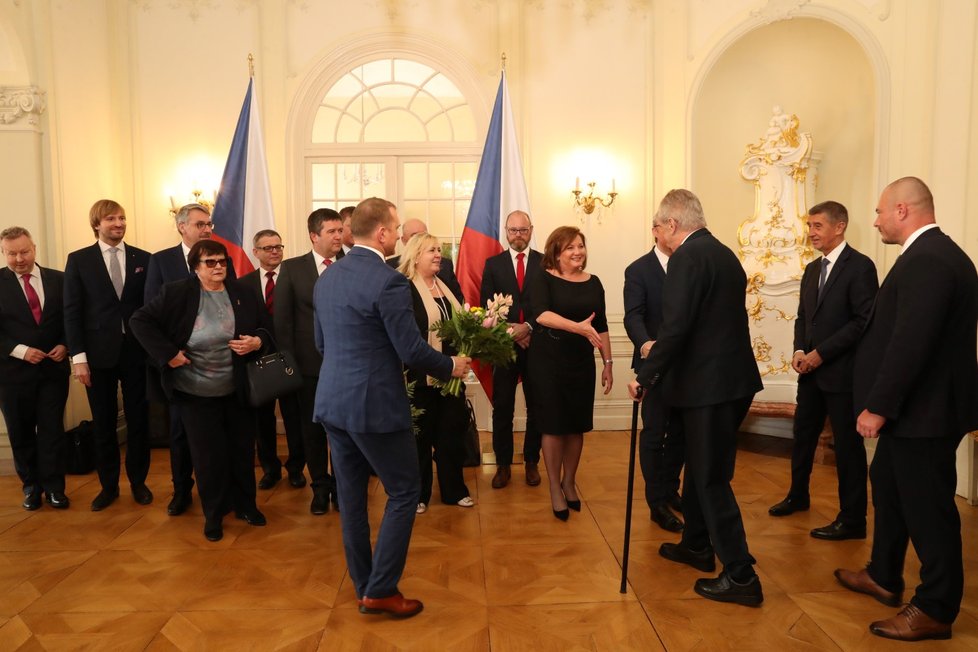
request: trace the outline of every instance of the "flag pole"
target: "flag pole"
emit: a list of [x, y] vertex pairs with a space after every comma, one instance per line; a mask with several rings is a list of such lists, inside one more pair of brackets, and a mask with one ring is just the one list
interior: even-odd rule
[[251, 53], [249, 53], [247, 59], [248, 60], [249, 76], [253, 79], [255, 75], [254, 66], [254, 55]]
[[633, 404], [631, 427], [630, 447], [628, 471], [624, 539], [622, 558], [622, 568], [620, 588], [620, 593], [625, 594], [627, 590], [627, 579], [630, 544], [632, 507], [635, 466], [638, 414], [640, 402], [636, 400]]

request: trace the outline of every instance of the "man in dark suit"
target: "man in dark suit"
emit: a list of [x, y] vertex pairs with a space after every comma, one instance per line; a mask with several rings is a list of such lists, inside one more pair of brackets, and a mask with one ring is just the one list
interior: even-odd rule
[[152, 502], [153, 496], [145, 483], [150, 461], [145, 352], [128, 329], [128, 321], [134, 311], [143, 305], [146, 273], [150, 257], [148, 252], [123, 243], [126, 230], [126, 211], [116, 201], [104, 199], [95, 202], [90, 211], [89, 221], [98, 242], [69, 254], [66, 263], [64, 289], [64, 311], [65, 331], [74, 375], [86, 388], [94, 423], [96, 450], [96, 465], [102, 489], [91, 504], [92, 511], [102, 511], [119, 496], [120, 456], [116, 431], [118, 410], [117, 393], [121, 384], [127, 431], [125, 467], [133, 496], [137, 503], [145, 505]]
[[[448, 287], [461, 304], [465, 302], [460, 285], [454, 271], [452, 259], [448, 256], [442, 255], [441, 266], [437, 275]], [[401, 228], [401, 242], [405, 245], [415, 235], [422, 233], [427, 233], [427, 225], [421, 220], [412, 218], [405, 221]], [[401, 255], [397, 255], [387, 259], [387, 263], [396, 270], [399, 266]]]
[[827, 201], [811, 208], [807, 219], [810, 242], [823, 256], [807, 264], [801, 281], [799, 306], [795, 324], [792, 366], [798, 374], [797, 397], [791, 467], [791, 486], [786, 498], [769, 509], [771, 516], [783, 516], [810, 508], [809, 482], [818, 441], [828, 414], [834, 437], [840, 512], [831, 524], [811, 530], [811, 537], [830, 540], [862, 539], [866, 536], [867, 466], [864, 442], [856, 431], [852, 400], [852, 375], [855, 346], [861, 335], [878, 289], [876, 269], [872, 261], [845, 242], [848, 219], [847, 209], [839, 202]]
[[[639, 456], [641, 469], [645, 484], [645, 495], [652, 521], [666, 531], [681, 532], [684, 524], [670, 509], [682, 510], [679, 491], [684, 452], [684, 442], [681, 418], [663, 400], [661, 385], [648, 390], [641, 404], [643, 426], [639, 440]], [[651, 350], [662, 321], [662, 289], [665, 281], [669, 256], [657, 246], [626, 267], [623, 291], [625, 314], [623, 322], [627, 333], [634, 346], [632, 368], [637, 372]]]
[[10, 227], [0, 232], [0, 244], [6, 259], [6, 266], [0, 272], [0, 408], [7, 426], [16, 471], [22, 482], [25, 496], [22, 507], [30, 512], [41, 507], [42, 492], [52, 507], [63, 509], [70, 505], [65, 492], [64, 447], [65, 439], [63, 427], [64, 410], [68, 394], [69, 367], [64, 333], [63, 304], [63, 272], [41, 268], [35, 264], [36, 247], [28, 231], [20, 227]]
[[[280, 274], [284, 248], [279, 234], [270, 228], [256, 232], [253, 238], [253, 254], [259, 262], [259, 268], [243, 276], [241, 281], [254, 291], [270, 316], [274, 316], [276, 282]], [[275, 411], [276, 401], [256, 408], [257, 427], [256, 444], [259, 461], [263, 469], [263, 475], [257, 485], [259, 489], [265, 490], [273, 488], [281, 478], [282, 465], [277, 452], [277, 429]], [[280, 397], [277, 401], [282, 414], [288, 448], [288, 456], [285, 466], [290, 477], [302, 476], [305, 459], [297, 395]]]
[[[350, 254], [329, 271], [315, 289], [316, 344], [322, 352], [322, 364], [315, 406], [315, 419], [329, 434], [338, 485], [345, 553], [361, 614], [389, 613], [397, 617], [412, 617], [424, 608], [420, 601], [404, 598], [397, 586], [404, 568], [420, 490], [420, 476], [402, 363], [438, 378], [461, 377], [469, 370], [468, 358], [446, 356], [432, 349], [418, 333], [408, 280], [384, 263], [384, 258], [393, 252], [397, 237], [398, 216], [391, 203], [374, 197], [360, 203], [353, 214], [352, 230], [356, 243]], [[389, 498], [373, 552], [366, 506], [370, 468], [374, 468]]]
[[343, 228], [342, 247], [344, 254], [348, 253], [354, 244], [351, 228], [352, 216], [355, 206], [346, 206], [339, 210], [339, 213], [343, 221]]
[[[213, 226], [208, 208], [202, 204], [191, 203], [180, 207], [175, 216], [175, 225], [181, 237], [181, 241], [178, 245], [151, 254], [144, 291], [144, 303], [149, 303], [158, 295], [165, 284], [194, 276], [188, 265], [187, 260], [191, 247], [200, 240], [211, 238]], [[174, 516], [182, 514], [192, 504], [193, 468], [187, 434], [180, 418], [180, 411], [168, 403], [170, 422], [170, 456], [171, 476], [174, 489], [173, 496], [167, 508], [168, 515]], [[162, 402], [166, 399], [157, 391], [159, 383], [158, 372], [150, 365], [150, 392]], [[233, 266], [228, 260], [227, 278], [235, 278]]]
[[640, 387], [653, 388], [662, 381], [665, 402], [678, 410], [684, 427], [686, 472], [682, 503], [685, 526], [680, 544], [663, 543], [659, 552], [664, 557], [709, 573], [715, 569], [714, 550], [724, 567], [718, 578], [697, 580], [693, 590], [709, 599], [757, 607], [763, 600], [761, 584], [753, 569], [754, 559], [749, 553], [740, 510], [730, 485], [734, 473], [738, 430], [755, 394], [762, 386], [750, 339], [746, 308], [746, 275], [735, 255], [708, 232], [701, 204], [695, 194], [683, 189], [668, 192], [652, 221], [657, 244], [671, 257], [662, 296], [663, 320], [650, 353], [628, 391], [637, 398]]
[[978, 275], [968, 255], [936, 226], [932, 193], [920, 179], [906, 176], [888, 185], [878, 201], [875, 224], [884, 243], [901, 245], [901, 253], [883, 281], [865, 331], [856, 351], [853, 395], [859, 435], [879, 439], [870, 470], [874, 509], [874, 533], [870, 563], [859, 571], [836, 569], [836, 578], [850, 590], [865, 593], [890, 606], [902, 605], [904, 563], [908, 542], [912, 542], [921, 564], [920, 581], [908, 605], [892, 618], [871, 623], [872, 634], [900, 640], [950, 639], [952, 624], [958, 614], [963, 594], [963, 569], [960, 518], [955, 502], [956, 450], [964, 434], [978, 428], [978, 366], [976, 348], [978, 333]]
[[[492, 402], [493, 406], [493, 449], [496, 459], [496, 472], [490, 485], [496, 489], [505, 487], [510, 481], [514, 450], [513, 423], [517, 385], [526, 374], [527, 354], [532, 327], [524, 320], [525, 291], [536, 274], [542, 273], [542, 254], [530, 248], [533, 227], [528, 214], [522, 211], [514, 211], [507, 216], [505, 228], [509, 249], [486, 260], [480, 290], [480, 299], [482, 307], [497, 294], [511, 295], [514, 300], [507, 319], [512, 324], [513, 336], [516, 347], [516, 362], [508, 366], [493, 368]], [[541, 444], [541, 434], [528, 407], [523, 449], [526, 483], [531, 486], [540, 485], [541, 477], [538, 468]], [[530, 404], [525, 382], [523, 388], [526, 406]]]
[[[322, 357], [315, 344], [314, 331], [313, 290], [321, 274], [343, 256], [342, 246], [343, 224], [339, 214], [331, 209], [322, 208], [314, 211], [307, 217], [307, 228], [313, 249], [306, 254], [283, 261], [275, 293], [274, 325], [278, 344], [295, 355], [304, 381], [298, 400], [306, 464], [310, 475], [310, 483], [313, 495], [309, 510], [315, 515], [326, 514], [330, 504], [337, 505], [335, 480], [329, 473], [329, 459], [326, 433], [313, 420], [313, 411]], [[294, 487], [304, 487], [306, 482], [301, 470], [297, 472], [289, 471], [289, 482]]]

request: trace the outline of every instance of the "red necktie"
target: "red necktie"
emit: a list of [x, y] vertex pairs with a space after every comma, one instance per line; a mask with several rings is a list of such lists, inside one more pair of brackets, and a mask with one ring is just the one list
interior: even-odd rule
[[22, 278], [27, 299], [30, 308], [35, 322], [39, 325], [41, 321], [42, 313], [39, 297], [36, 291], [30, 283], [31, 274], [24, 274]]
[[266, 308], [269, 314], [273, 314], [274, 310], [274, 287], [275, 289], [274, 274], [273, 270], [266, 272], [267, 283], [265, 289], [265, 302]]
[[[516, 271], [517, 282], [520, 292], [522, 292], [525, 278], [525, 268], [524, 261], [525, 253], [521, 252], [516, 255], [517, 262]], [[519, 312], [519, 322], [522, 323], [524, 321], [522, 308]]]
[[323, 260], [323, 264], [327, 269], [332, 263], [333, 262], [329, 259], [325, 259]]

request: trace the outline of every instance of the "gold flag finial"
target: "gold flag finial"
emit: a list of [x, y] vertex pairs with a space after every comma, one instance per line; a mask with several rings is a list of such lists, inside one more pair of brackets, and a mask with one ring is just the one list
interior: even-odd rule
[[249, 75], [253, 78], [255, 73], [254, 70], [254, 57], [252, 53], [248, 53], [248, 59]]
[[502, 52], [501, 57], [501, 67], [504, 72], [506, 68], [506, 62], [507, 58], [505, 52]]

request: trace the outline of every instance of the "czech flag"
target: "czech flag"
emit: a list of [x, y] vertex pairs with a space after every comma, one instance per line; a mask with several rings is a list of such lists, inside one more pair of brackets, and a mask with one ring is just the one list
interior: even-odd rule
[[[505, 221], [508, 214], [517, 209], [530, 214], [529, 202], [504, 70], [501, 77], [469, 210], [461, 239], [456, 273], [467, 302], [471, 305], [480, 305], [480, 287], [486, 259], [509, 248], [505, 233]], [[492, 400], [491, 371], [476, 364], [476, 372], [487, 395]]]
[[214, 238], [225, 245], [233, 262], [236, 275], [240, 277], [258, 267], [258, 262], [252, 255], [252, 238], [258, 230], [274, 228], [274, 222], [269, 180], [258, 105], [254, 95], [254, 79], [251, 77], [237, 124], [213, 212]]

